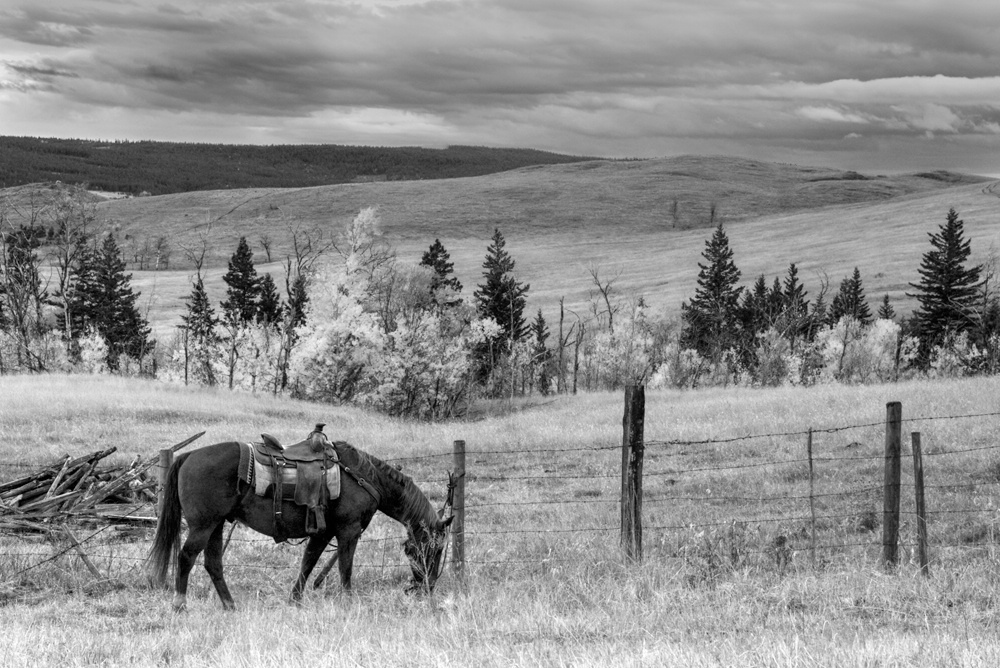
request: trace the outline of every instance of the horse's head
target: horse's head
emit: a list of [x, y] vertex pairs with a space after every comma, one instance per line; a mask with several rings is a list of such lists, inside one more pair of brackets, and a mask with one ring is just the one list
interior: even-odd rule
[[408, 530], [408, 536], [404, 544], [404, 551], [410, 563], [413, 579], [410, 591], [424, 590], [428, 592], [433, 591], [434, 586], [443, 569], [448, 539], [449, 528], [454, 518], [452, 510], [454, 491], [458, 479], [450, 472], [447, 498], [444, 507], [437, 513], [437, 517], [429, 524], [423, 521]]
[[410, 528], [408, 538], [404, 543], [404, 551], [409, 561], [413, 577], [410, 590], [424, 590], [428, 592], [432, 591], [437, 580], [443, 569], [449, 527], [453, 518], [449, 516], [447, 520], [437, 520], [431, 528], [423, 524], [414, 529]]

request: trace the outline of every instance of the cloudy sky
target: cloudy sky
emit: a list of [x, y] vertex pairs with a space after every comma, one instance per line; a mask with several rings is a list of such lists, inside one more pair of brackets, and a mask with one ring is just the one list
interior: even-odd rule
[[460, 144], [537, 148], [565, 153], [617, 157], [658, 157], [687, 153], [732, 155], [885, 173], [942, 167], [1000, 176], [1000, 2], [977, 0], [393, 0], [0, 0], [0, 134], [101, 139], [142, 139], [230, 143], [317, 143], [442, 146]]

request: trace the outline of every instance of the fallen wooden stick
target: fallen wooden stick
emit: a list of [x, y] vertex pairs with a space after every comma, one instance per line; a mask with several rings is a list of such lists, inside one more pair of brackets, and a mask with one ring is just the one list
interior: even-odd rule
[[63, 531], [70, 542], [94, 577], [98, 579], [103, 579], [103, 576], [89, 558], [70, 528], [66, 525], [63, 525]]

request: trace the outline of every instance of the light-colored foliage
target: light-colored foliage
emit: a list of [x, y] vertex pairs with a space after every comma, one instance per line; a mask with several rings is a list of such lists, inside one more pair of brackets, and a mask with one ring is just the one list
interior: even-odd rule
[[439, 416], [450, 413], [469, 389], [472, 345], [481, 338], [495, 337], [496, 323], [477, 323], [471, 306], [460, 302], [449, 308], [433, 303], [430, 268], [398, 264], [390, 248], [377, 243], [378, 217], [372, 209], [365, 209], [346, 228], [339, 248], [345, 255], [343, 264], [324, 266], [315, 279], [304, 325], [296, 332], [300, 340], [290, 359], [293, 387], [302, 397], [338, 403], [353, 402], [395, 414]]

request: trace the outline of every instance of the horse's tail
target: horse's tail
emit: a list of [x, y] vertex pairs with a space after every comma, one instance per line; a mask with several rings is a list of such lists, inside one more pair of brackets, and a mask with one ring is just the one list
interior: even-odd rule
[[180, 548], [180, 538], [182, 514], [178, 490], [178, 472], [189, 453], [185, 453], [176, 459], [168, 472], [161, 497], [162, 506], [159, 512], [156, 532], [151, 550], [147, 560], [148, 573], [150, 581], [154, 586], [165, 587], [171, 564], [175, 562]]

